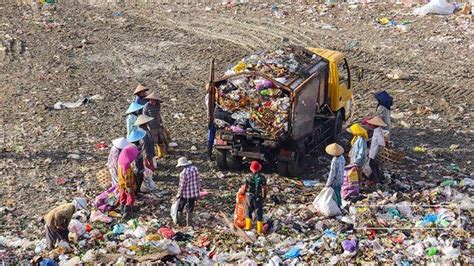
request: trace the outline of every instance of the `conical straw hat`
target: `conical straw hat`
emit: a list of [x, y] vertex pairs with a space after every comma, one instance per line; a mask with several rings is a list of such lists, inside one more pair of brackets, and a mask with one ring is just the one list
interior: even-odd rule
[[366, 122], [372, 125], [384, 127], [388, 126], [387, 125], [379, 116], [376, 116]]
[[326, 146], [325, 151], [330, 155], [335, 156], [339, 156], [343, 154], [344, 153], [344, 149], [340, 145], [336, 143], [333, 143]]
[[135, 126], [139, 126], [147, 123], [154, 119], [155, 118], [153, 118], [143, 114], [139, 116], [134, 124]]
[[155, 92], [152, 92], [152, 93], [145, 97], [145, 99], [151, 99], [159, 101], [163, 101], [162, 100], [159, 94]]
[[142, 91], [147, 91], [148, 89], [141, 84], [139, 84], [136, 89], [135, 88], [134, 94], [136, 94]]

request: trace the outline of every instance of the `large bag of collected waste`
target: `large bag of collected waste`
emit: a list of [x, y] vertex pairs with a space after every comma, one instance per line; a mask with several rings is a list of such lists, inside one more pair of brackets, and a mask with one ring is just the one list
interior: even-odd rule
[[177, 219], [178, 213], [178, 208], [179, 200], [175, 200], [172, 204], [170, 214], [175, 225], [176, 224], [178, 223]]
[[71, 220], [68, 226], [68, 230], [72, 233], [76, 234], [77, 236], [81, 236], [85, 233], [86, 229], [85, 230], [85, 225], [78, 220], [76, 219], [71, 219]]
[[341, 190], [342, 198], [345, 199], [349, 197], [358, 195], [359, 193], [359, 177], [357, 165], [349, 165], [344, 168], [344, 177], [343, 184], [341, 188]]
[[431, 13], [431, 14], [448, 15], [452, 14], [454, 12], [455, 8], [454, 4], [446, 2], [446, 0], [432, 0], [432, 1], [421, 7], [415, 9], [413, 13], [418, 16], [424, 16]]
[[234, 225], [242, 229], [245, 225], [245, 210], [246, 204], [245, 185], [243, 185], [239, 190], [236, 196], [236, 202], [234, 214]]
[[105, 191], [99, 194], [95, 199], [94, 204], [96, 208], [102, 212], [107, 212], [115, 209], [118, 205], [118, 192], [117, 185], [114, 185]]
[[148, 168], [145, 167], [144, 175], [144, 179], [141, 186], [140, 191], [143, 192], [151, 192], [155, 190], [156, 189], [156, 185], [152, 178], [153, 176], [153, 171]]
[[313, 202], [313, 205], [318, 212], [327, 217], [337, 216], [342, 214], [335, 200], [335, 194], [334, 190], [330, 187], [324, 187], [317, 197], [315, 199]]

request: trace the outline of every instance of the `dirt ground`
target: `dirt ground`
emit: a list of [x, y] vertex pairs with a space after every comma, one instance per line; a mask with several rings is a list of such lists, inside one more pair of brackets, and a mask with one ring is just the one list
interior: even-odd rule
[[[16, 235], [31, 239], [41, 238], [43, 234], [38, 218], [54, 206], [82, 194], [91, 199], [100, 191], [94, 180], [96, 171], [105, 166], [108, 150], [97, 150], [96, 144], [124, 135], [126, 131], [124, 112], [132, 98], [131, 94], [139, 82], [159, 92], [164, 100], [162, 107], [164, 120], [178, 146], [169, 157], [158, 162], [157, 185], [165, 195], [174, 195], [178, 172], [174, 166], [179, 156], [187, 156], [197, 165], [210, 192], [217, 195], [209, 205], [211, 209], [222, 209], [230, 213], [234, 195], [242, 173], [225, 173], [225, 179], [219, 174], [214, 162], [206, 161], [206, 113], [204, 101], [204, 85], [208, 78], [209, 60], [214, 57], [220, 74], [232, 63], [253, 51], [271, 47], [282, 42], [328, 48], [345, 52], [352, 69], [353, 91], [357, 109], [350, 122], [374, 114], [376, 103], [371, 94], [380, 90], [388, 90], [394, 98], [393, 140], [397, 148], [404, 151], [408, 158], [399, 168], [386, 170], [396, 176], [403, 176], [410, 185], [420, 180], [443, 180], [448, 168], [457, 165], [461, 173], [472, 177], [473, 139], [473, 117], [472, 100], [474, 96], [473, 63], [471, 56], [474, 50], [472, 18], [464, 15], [413, 17], [411, 7], [382, 4], [331, 7], [321, 16], [321, 7], [302, 4], [280, 5], [279, 10], [287, 11], [289, 15], [279, 18], [271, 13], [271, 4], [249, 4], [228, 8], [222, 5], [178, 5], [166, 4], [126, 6], [122, 5], [96, 6], [60, 2], [48, 9], [36, 10], [26, 6], [9, 5], [4, 2], [0, 6], [0, 64], [0, 94], [3, 124], [0, 163], [0, 207], [4, 207], [0, 216], [0, 235]], [[308, 158], [307, 174], [302, 177], [324, 181], [328, 165], [319, 163], [317, 158]], [[57, 102], [75, 101], [87, 95], [101, 95], [99, 99], [75, 109], [54, 110], [52, 106]], [[393, 26], [381, 26], [376, 21], [383, 17], [410, 21], [408, 32], [403, 32]], [[393, 80], [386, 76], [394, 70], [400, 70], [411, 77], [407, 80]], [[428, 150], [422, 154], [412, 151], [417, 145]], [[359, 82], [354, 74], [363, 70], [364, 78]], [[164, 197], [155, 204], [168, 206], [168, 200]], [[166, 211], [157, 209], [154, 216], [167, 215]], [[413, 186], [413, 191], [425, 188]]]

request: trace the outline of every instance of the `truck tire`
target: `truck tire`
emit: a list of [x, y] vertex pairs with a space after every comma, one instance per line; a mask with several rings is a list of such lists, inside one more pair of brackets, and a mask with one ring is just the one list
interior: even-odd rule
[[305, 154], [302, 152], [298, 152], [296, 155], [295, 161], [290, 161], [288, 164], [288, 173], [289, 177], [296, 177], [300, 175], [304, 172], [305, 162]]
[[343, 111], [341, 110], [339, 110], [336, 115], [336, 117], [334, 121], [333, 127], [332, 142], [335, 143], [339, 141], [341, 136], [342, 131], [343, 119], [344, 121], [343, 115]]
[[288, 163], [287, 161], [279, 160], [277, 162], [277, 172], [280, 176], [285, 177], [289, 177], [288, 172]]
[[238, 171], [242, 170], [243, 163], [242, 161], [242, 157], [236, 156], [229, 153], [227, 153], [226, 158], [226, 164], [228, 169], [231, 170]]
[[217, 165], [220, 170], [227, 170], [228, 168], [227, 163], [227, 159], [228, 151], [226, 150], [220, 149], [216, 149], [216, 161]]

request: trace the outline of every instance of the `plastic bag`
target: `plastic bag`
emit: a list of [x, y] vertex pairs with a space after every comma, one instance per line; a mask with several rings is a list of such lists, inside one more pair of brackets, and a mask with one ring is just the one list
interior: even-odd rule
[[114, 185], [105, 191], [99, 194], [95, 199], [94, 204], [97, 209], [98, 209], [102, 212], [107, 212], [112, 210], [116, 208], [118, 204], [118, 200], [117, 193], [118, 195], [117, 185]]
[[359, 194], [359, 176], [356, 165], [349, 165], [344, 168], [344, 177], [343, 184], [341, 188], [341, 190], [342, 198], [345, 199], [351, 196], [355, 196]]
[[178, 208], [179, 200], [177, 200], [172, 204], [170, 214], [172, 219], [175, 225], [176, 224], [178, 223], [177, 219], [178, 213]]
[[333, 189], [329, 187], [325, 187], [315, 199], [313, 202], [315, 209], [323, 215], [327, 217], [337, 216], [342, 214], [335, 200], [335, 193]]
[[455, 8], [454, 4], [447, 3], [446, 0], [432, 0], [432, 1], [425, 5], [421, 7], [415, 9], [413, 13], [418, 16], [424, 16], [431, 13], [431, 14], [448, 15], [452, 14]]
[[71, 220], [68, 226], [68, 230], [72, 233], [76, 234], [78, 236], [82, 236], [85, 232], [86, 230], [84, 224], [79, 221], [80, 220], [75, 219], [71, 219]]
[[112, 222], [113, 219], [102, 213], [98, 211], [94, 211], [91, 213], [90, 220], [91, 222], [100, 221], [105, 223], [109, 223]]
[[372, 170], [369, 163], [370, 159], [368, 159], [362, 169], [363, 172], [366, 177], [370, 177], [370, 176], [372, 172]]
[[239, 190], [236, 196], [236, 202], [234, 214], [234, 225], [242, 229], [245, 225], [245, 213], [246, 203], [245, 186], [242, 186]]
[[146, 168], [145, 167], [144, 179], [141, 186], [140, 191], [143, 192], [151, 192], [157, 189], [156, 184], [152, 179], [153, 173], [150, 169]]

